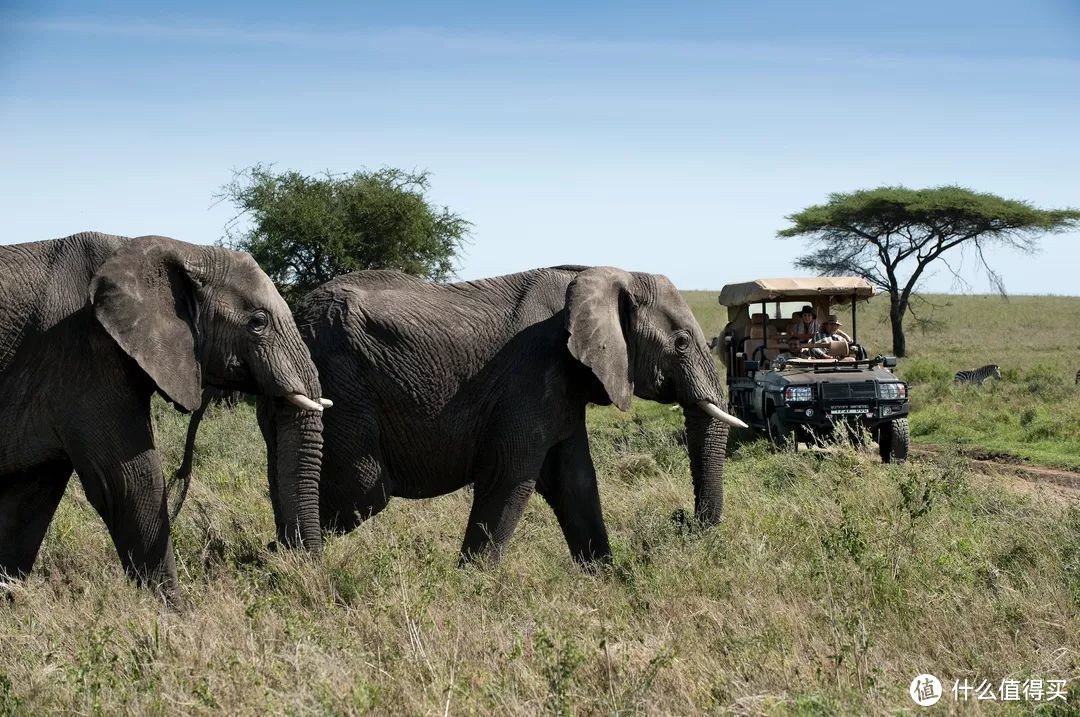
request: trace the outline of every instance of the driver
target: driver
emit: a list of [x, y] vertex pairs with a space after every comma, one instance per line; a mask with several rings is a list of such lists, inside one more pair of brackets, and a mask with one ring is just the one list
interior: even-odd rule
[[775, 361], [781, 368], [788, 360], [803, 358], [805, 357], [805, 350], [800, 348], [798, 337], [792, 335], [787, 337], [785, 349], [776, 357]]

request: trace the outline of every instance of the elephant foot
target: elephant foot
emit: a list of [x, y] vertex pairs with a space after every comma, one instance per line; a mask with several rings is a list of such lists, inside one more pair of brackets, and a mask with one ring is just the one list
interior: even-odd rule
[[585, 557], [580, 557], [576, 561], [581, 569], [588, 574], [595, 575], [607, 574], [613, 568], [614, 564], [613, 556], [609, 553], [605, 554]]

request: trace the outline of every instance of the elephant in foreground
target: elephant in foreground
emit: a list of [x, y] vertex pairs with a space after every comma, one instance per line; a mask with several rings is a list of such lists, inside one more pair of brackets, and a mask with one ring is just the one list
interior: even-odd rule
[[[558, 267], [463, 283], [433, 284], [397, 272], [369, 271], [338, 277], [306, 296], [294, 314], [317, 367], [324, 390], [337, 406], [324, 416], [324, 446], [319, 511], [324, 531], [346, 532], [383, 509], [391, 497], [424, 498], [445, 494], [473, 483], [474, 496], [462, 546], [462, 559], [500, 557], [534, 489], [552, 507], [574, 558], [581, 563], [611, 559], [585, 423], [586, 404], [613, 404], [626, 412], [633, 396], [683, 406], [698, 520], [708, 525], [720, 520], [723, 507], [723, 474], [728, 426], [742, 423], [723, 411], [721, 380], [690, 309], [667, 277], [608, 268]], [[282, 407], [260, 402], [259, 421], [267, 437], [276, 434]], [[279, 449], [269, 455], [271, 487], [296, 458]]]
[[17, 578], [29, 572], [72, 472], [77, 472], [88, 500], [104, 520], [125, 569], [132, 579], [158, 587], [167, 598], [175, 597], [176, 571], [170, 540], [166, 493], [151, 420], [150, 401], [156, 391], [184, 411], [198, 408], [204, 385], [259, 394], [277, 406], [278, 444], [307, 446], [283, 470], [274, 503], [279, 518], [313, 552], [322, 548], [318, 511], [318, 476], [323, 402], [316, 369], [285, 302], [250, 255], [156, 236], [130, 239], [94, 233], [84, 233], [57, 240], [0, 246], [0, 476], [0, 575]]

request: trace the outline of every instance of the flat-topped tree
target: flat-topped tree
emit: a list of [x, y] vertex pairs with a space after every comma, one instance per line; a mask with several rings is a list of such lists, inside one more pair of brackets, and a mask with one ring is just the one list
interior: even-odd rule
[[1011, 200], [957, 186], [915, 189], [899, 186], [830, 194], [828, 203], [811, 206], [786, 218], [794, 225], [778, 232], [781, 238], [808, 238], [811, 252], [795, 260], [795, 266], [826, 276], [859, 275], [889, 294], [894, 354], [904, 357], [906, 349], [903, 321], [926, 268], [954, 248], [971, 249], [996, 289], [1004, 295], [1003, 277], [989, 266], [983, 250], [994, 244], [1011, 247], [1029, 255], [1037, 250], [1037, 241], [1043, 234], [1063, 232], [1080, 227], [1080, 209], [1039, 209], [1024, 201]]

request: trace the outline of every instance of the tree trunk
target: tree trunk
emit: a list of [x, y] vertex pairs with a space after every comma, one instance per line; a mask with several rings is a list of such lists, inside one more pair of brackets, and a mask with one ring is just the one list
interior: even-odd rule
[[721, 421], [711, 418], [696, 406], [685, 406], [684, 411], [688, 451], [695, 493], [695, 516], [704, 525], [714, 525], [722, 519], [724, 500], [723, 474], [726, 456], [728, 426]]
[[897, 357], [904, 357], [906, 354], [906, 340], [903, 328], [903, 321], [906, 310], [906, 304], [898, 299], [894, 299], [891, 303], [890, 308], [890, 320], [892, 332], [892, 336], [893, 354]]

